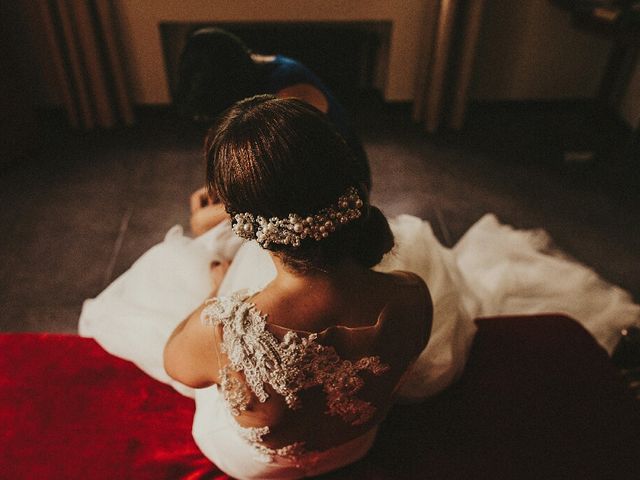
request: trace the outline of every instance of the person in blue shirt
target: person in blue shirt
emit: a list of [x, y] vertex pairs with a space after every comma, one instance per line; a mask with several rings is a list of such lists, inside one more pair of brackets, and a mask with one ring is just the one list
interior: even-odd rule
[[[294, 97], [306, 102], [324, 113], [356, 155], [358, 179], [368, 191], [371, 187], [370, 170], [366, 154], [357, 136], [352, 129], [346, 111], [318, 76], [300, 62], [282, 55], [262, 55], [252, 52], [240, 38], [222, 29], [211, 27], [197, 29], [190, 34], [180, 60], [178, 85], [175, 95], [175, 102], [179, 114], [200, 123], [212, 123], [218, 115], [238, 101], [259, 94], [272, 94], [280, 98]], [[200, 235], [224, 219], [226, 214], [215, 197], [211, 198], [202, 187], [191, 195], [191, 228], [194, 235]]]

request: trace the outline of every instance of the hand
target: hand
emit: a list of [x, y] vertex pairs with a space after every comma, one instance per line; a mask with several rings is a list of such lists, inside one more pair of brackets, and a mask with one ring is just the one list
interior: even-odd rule
[[191, 231], [194, 236], [198, 236], [206, 232], [229, 217], [224, 207], [221, 203], [215, 203], [200, 208], [193, 212], [190, 219]]
[[193, 192], [190, 197], [190, 208], [192, 215], [198, 210], [207, 206], [219, 202], [217, 196], [214, 191], [211, 197], [206, 187], [202, 187]]
[[221, 262], [215, 261], [211, 262], [210, 267], [210, 277], [212, 285], [212, 296], [216, 295], [219, 287], [223, 280], [230, 265], [230, 262], [225, 260]]

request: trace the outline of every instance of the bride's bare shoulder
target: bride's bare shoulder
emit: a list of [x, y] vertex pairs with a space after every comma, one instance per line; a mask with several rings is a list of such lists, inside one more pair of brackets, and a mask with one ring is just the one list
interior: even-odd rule
[[431, 316], [431, 301], [427, 286], [419, 276], [408, 272], [379, 273], [373, 271], [350, 282], [348, 278], [336, 285], [309, 284], [309, 288], [290, 291], [267, 287], [248, 300], [265, 316], [266, 322], [272, 326], [301, 331], [318, 332], [333, 326], [360, 327], [375, 326], [384, 310], [396, 316], [418, 315], [422, 318]]

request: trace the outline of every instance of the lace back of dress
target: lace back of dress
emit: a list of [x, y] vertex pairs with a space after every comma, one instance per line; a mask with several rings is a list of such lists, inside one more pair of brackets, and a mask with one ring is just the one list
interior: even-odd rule
[[[246, 387], [242, 382], [230, 374], [230, 370], [242, 373], [246, 380], [246, 385], [261, 403], [270, 398], [264, 387], [268, 384], [284, 399], [288, 408], [295, 410], [302, 406], [299, 393], [303, 390], [318, 386], [322, 387], [327, 400], [326, 414], [339, 417], [346, 423], [354, 426], [363, 425], [372, 419], [376, 412], [375, 406], [357, 396], [365, 381], [358, 375], [365, 370], [377, 376], [386, 372], [390, 366], [381, 363], [379, 356], [362, 357], [356, 361], [343, 360], [332, 346], [326, 346], [317, 342], [317, 334], [302, 335], [289, 330], [281, 341], [267, 330], [265, 317], [253, 305], [244, 301], [252, 295], [246, 291], [237, 293], [230, 297], [213, 299], [202, 312], [202, 321], [213, 326], [222, 325], [222, 339], [221, 348], [230, 362], [220, 370], [220, 385], [231, 413], [237, 415], [247, 408], [250, 400]], [[263, 454], [269, 453], [270, 449], [262, 445], [262, 437], [269, 432], [268, 426], [243, 430], [243, 436]], [[298, 443], [272, 451], [271, 455], [300, 455], [305, 449]]]

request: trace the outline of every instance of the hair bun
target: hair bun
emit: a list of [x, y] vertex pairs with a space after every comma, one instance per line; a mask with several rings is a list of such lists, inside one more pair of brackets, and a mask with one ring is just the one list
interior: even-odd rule
[[368, 209], [368, 215], [360, 221], [356, 223], [351, 230], [349, 239], [345, 245], [348, 245], [352, 256], [357, 262], [367, 267], [372, 267], [378, 264], [382, 260], [383, 256], [393, 248], [394, 244], [394, 237], [387, 220], [383, 213], [376, 207], [372, 205]]

